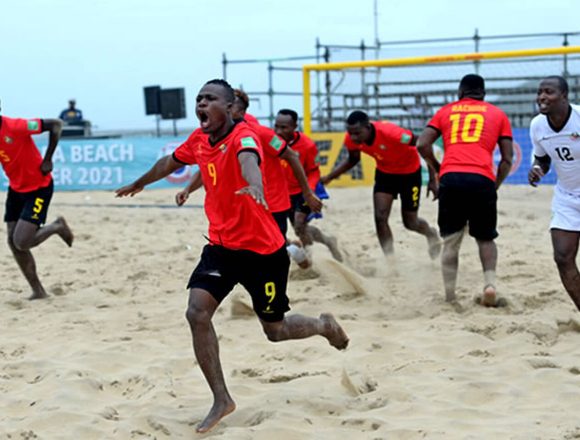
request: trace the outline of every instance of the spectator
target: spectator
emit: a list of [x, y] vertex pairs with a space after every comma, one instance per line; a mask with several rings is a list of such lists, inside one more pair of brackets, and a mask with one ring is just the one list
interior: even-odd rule
[[76, 102], [73, 98], [68, 101], [69, 107], [61, 112], [59, 118], [67, 125], [84, 125], [85, 123], [83, 118], [82, 111], [76, 108]]
[[415, 103], [411, 105], [405, 105], [402, 96], [400, 96], [400, 100], [401, 108], [408, 113], [408, 122], [402, 125], [406, 126], [414, 132], [421, 132], [432, 115], [432, 110], [426, 95], [415, 94]]

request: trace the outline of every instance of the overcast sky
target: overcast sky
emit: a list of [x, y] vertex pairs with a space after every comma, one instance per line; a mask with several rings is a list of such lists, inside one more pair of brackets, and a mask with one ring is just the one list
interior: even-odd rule
[[[373, 0], [299, 0], [285, 1], [247, 0], [235, 2], [231, 0], [22, 0], [2, 2], [0, 9], [0, 96], [3, 114], [16, 117], [56, 117], [70, 98], [76, 98], [78, 106], [99, 129], [143, 128], [153, 126], [153, 119], [144, 115], [143, 86], [159, 84], [164, 87], [186, 87], [188, 121], [179, 124], [197, 126], [194, 114], [195, 95], [205, 80], [222, 76], [222, 52], [232, 59], [261, 59], [309, 55], [314, 55], [316, 37], [324, 44], [360, 44], [362, 39], [372, 45], [375, 33]], [[512, 34], [580, 31], [580, 0], [485, 0], [480, 2], [460, 0], [378, 0], [378, 34], [381, 41], [471, 36], [477, 27], [482, 36]], [[234, 86], [250, 83], [263, 75], [264, 66], [236, 66], [227, 77]], [[539, 39], [538, 47], [554, 46], [554, 39], [545, 44]]]

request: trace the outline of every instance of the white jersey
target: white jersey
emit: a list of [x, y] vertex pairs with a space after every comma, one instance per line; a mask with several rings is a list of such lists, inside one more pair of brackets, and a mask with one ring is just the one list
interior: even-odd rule
[[540, 114], [533, 118], [530, 127], [530, 135], [534, 151], [534, 155], [540, 157], [548, 155], [550, 159], [558, 178], [557, 186], [565, 192], [576, 196], [580, 196], [580, 106], [572, 104], [572, 110], [569, 119], [560, 131], [555, 131], [549, 123], [546, 115]]

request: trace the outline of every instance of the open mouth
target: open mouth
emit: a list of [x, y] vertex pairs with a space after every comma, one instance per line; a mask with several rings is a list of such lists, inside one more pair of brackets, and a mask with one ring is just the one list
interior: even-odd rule
[[546, 111], [549, 107], [548, 103], [544, 102], [540, 102], [538, 103], [538, 107], [540, 111], [541, 112], [542, 112]]
[[200, 126], [202, 129], [207, 129], [210, 123], [209, 116], [205, 111], [199, 110], [198, 109], [197, 116], [200, 122]]

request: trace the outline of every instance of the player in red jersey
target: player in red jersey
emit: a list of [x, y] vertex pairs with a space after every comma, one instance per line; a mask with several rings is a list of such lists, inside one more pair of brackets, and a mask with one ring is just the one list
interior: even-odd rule
[[[50, 224], [44, 226], [53, 191], [53, 182], [51, 172], [53, 167], [52, 158], [60, 137], [62, 122], [58, 119], [16, 119], [0, 115], [0, 161], [9, 181], [4, 220], [7, 224], [8, 244], [24, 276], [32, 289], [31, 299], [40, 299], [48, 296], [38, 277], [35, 261], [30, 249], [37, 246], [54, 234], [58, 234], [68, 246], [72, 246], [73, 235], [64, 218], [60, 217]], [[44, 157], [42, 157], [31, 136], [45, 131], [49, 131], [49, 143]]]
[[[288, 212], [290, 208], [290, 202], [284, 167], [281, 158], [288, 164], [306, 202], [314, 212], [320, 212], [323, 204], [309, 186], [304, 170], [299, 160], [299, 155], [281, 140], [272, 129], [259, 124], [256, 118], [246, 112], [249, 105], [249, 99], [246, 93], [239, 89], [234, 89], [235, 98], [232, 108], [232, 118], [236, 121], [243, 121], [248, 124], [257, 136], [263, 149], [264, 157], [265, 198], [269, 208], [282, 233], [286, 237]], [[190, 193], [202, 186], [201, 174], [196, 172], [185, 189], [176, 194], [176, 203], [180, 206], [186, 201]]]
[[[480, 75], [468, 74], [461, 80], [458, 93], [459, 100], [443, 106], [434, 116], [417, 141], [418, 150], [435, 173], [430, 184], [439, 202], [438, 225], [444, 241], [442, 256], [442, 270], [447, 302], [456, 301], [455, 291], [457, 276], [459, 250], [466, 225], [469, 224], [469, 234], [476, 239], [484, 274], [484, 288], [481, 303], [487, 306], [497, 306], [496, 281], [497, 249], [494, 240], [497, 236], [497, 190], [511, 169], [513, 151], [511, 125], [504, 112], [490, 103], [484, 101], [485, 93], [484, 79]], [[445, 153], [441, 165], [434, 156], [432, 145], [441, 134]], [[495, 176], [493, 164], [493, 152], [497, 143], [499, 145], [501, 159]]]
[[348, 117], [346, 123], [347, 132], [344, 143], [348, 151], [348, 158], [337, 166], [332, 172], [322, 178], [323, 183], [328, 183], [359, 163], [362, 152], [374, 158], [376, 162], [375, 184], [373, 193], [374, 216], [377, 235], [383, 252], [388, 255], [393, 253], [393, 237], [388, 221], [393, 201], [401, 194], [401, 211], [404, 227], [427, 237], [430, 257], [435, 259], [440, 254], [441, 246], [437, 231], [418, 215], [422, 179], [419, 155], [415, 147], [415, 137], [411, 131], [387, 122], [370, 122], [367, 114], [361, 111], [354, 111]]
[[[275, 131], [299, 156], [300, 162], [306, 174], [310, 188], [327, 196], [320, 178], [320, 171], [317, 159], [318, 151], [315, 143], [303, 133], [297, 131], [298, 116], [295, 111], [288, 109], [283, 109], [278, 112], [275, 122]], [[301, 192], [301, 188], [293, 173], [286, 167], [286, 175], [290, 197], [291, 206], [288, 216], [294, 228], [296, 234], [305, 246], [312, 245], [314, 241], [326, 244], [336, 261], [342, 261], [342, 256], [337, 246], [337, 242], [335, 237], [325, 235], [317, 228], [307, 223], [312, 216], [312, 211], [306, 202]]]
[[[246, 93], [239, 89], [234, 89], [235, 98], [232, 108], [232, 118], [236, 121], [243, 121], [249, 125], [257, 136], [263, 149], [264, 159], [265, 198], [270, 211], [284, 236], [286, 239], [288, 212], [290, 205], [290, 201], [282, 159], [289, 165], [297, 181], [308, 206], [315, 212], [320, 212], [322, 203], [309, 186], [305, 173], [299, 160], [299, 156], [277, 136], [273, 130], [258, 123], [257, 119], [248, 113], [249, 99]], [[190, 193], [202, 186], [201, 175], [198, 170], [194, 175], [186, 187], [176, 195], [176, 203], [180, 206], [186, 201]], [[306, 253], [293, 243], [289, 245], [288, 251], [301, 267], [306, 268], [310, 266], [311, 262]]]
[[197, 96], [196, 113], [201, 125], [172, 155], [161, 158], [149, 171], [132, 183], [116, 191], [118, 197], [138, 194], [147, 185], [168, 175], [186, 164], [199, 164], [206, 193], [205, 209], [209, 222], [209, 244], [204, 247], [200, 262], [191, 275], [188, 285], [190, 292], [186, 316], [192, 333], [195, 356], [214, 396], [213, 405], [205, 419], [198, 425], [197, 432], [207, 432], [236, 407], [227, 389], [219, 357], [218, 340], [211, 320], [219, 305], [237, 283], [241, 283], [251, 295], [254, 309], [269, 340], [274, 342], [320, 335], [324, 337], [337, 349], [345, 349], [349, 339], [331, 314], [323, 313], [316, 319], [296, 314], [284, 316], [289, 309], [286, 288], [289, 266], [284, 239], [266, 205], [260, 167], [263, 157], [259, 141], [255, 134], [247, 124], [234, 122], [231, 116], [231, 107], [234, 100], [233, 88], [223, 80], [211, 80], [204, 85]]

